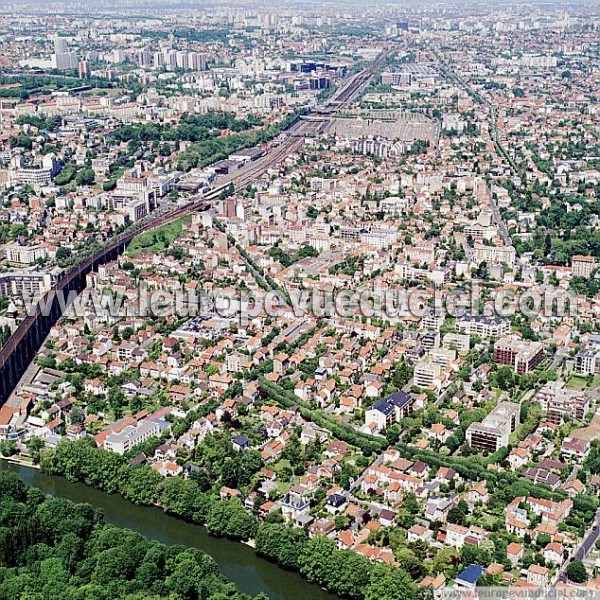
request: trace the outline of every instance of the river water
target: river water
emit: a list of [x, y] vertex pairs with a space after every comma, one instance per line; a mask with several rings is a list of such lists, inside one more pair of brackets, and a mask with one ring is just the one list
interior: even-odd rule
[[138, 532], [149, 539], [159, 541], [167, 545], [179, 544], [200, 549], [208, 554], [215, 560], [224, 576], [235, 583], [245, 593], [253, 595], [264, 592], [273, 600], [339, 600], [337, 596], [326, 592], [317, 586], [310, 584], [297, 574], [283, 569], [257, 556], [252, 547], [225, 539], [210, 537], [203, 527], [188, 523], [166, 514], [156, 507], [139, 507], [117, 495], [110, 495], [80, 483], [72, 483], [60, 477], [46, 475], [30, 467], [8, 463], [0, 459], [0, 470], [10, 470], [16, 472], [24, 483], [38, 488], [48, 495], [64, 498], [79, 503], [87, 503], [104, 511], [105, 522]]

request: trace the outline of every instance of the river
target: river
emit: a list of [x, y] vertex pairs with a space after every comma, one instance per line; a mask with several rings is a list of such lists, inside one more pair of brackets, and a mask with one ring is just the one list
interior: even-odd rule
[[48, 495], [64, 498], [79, 503], [87, 503], [104, 511], [105, 522], [138, 532], [149, 539], [159, 541], [167, 545], [179, 544], [200, 549], [209, 555], [215, 560], [224, 576], [236, 583], [240, 590], [252, 596], [264, 591], [273, 600], [339, 600], [337, 596], [307, 582], [297, 574], [283, 569], [257, 556], [252, 547], [225, 539], [210, 537], [203, 527], [188, 523], [166, 514], [156, 507], [139, 507], [117, 495], [110, 495], [80, 483], [72, 483], [60, 477], [46, 475], [30, 467], [8, 463], [0, 459], [0, 470], [11, 470], [17, 473], [24, 483], [38, 488]]

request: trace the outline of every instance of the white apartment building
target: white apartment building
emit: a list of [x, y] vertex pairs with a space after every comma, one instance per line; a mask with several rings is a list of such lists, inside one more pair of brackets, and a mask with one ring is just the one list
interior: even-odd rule
[[492, 337], [500, 337], [510, 333], [510, 320], [497, 317], [488, 317], [480, 316], [472, 317], [468, 316], [457, 320], [456, 325], [459, 332], [468, 335], [477, 335], [482, 338], [486, 339]]
[[423, 360], [416, 364], [414, 370], [414, 385], [424, 388], [427, 388], [433, 385], [438, 389], [441, 387], [441, 383], [440, 379], [441, 369], [440, 365], [435, 363], [430, 360]]
[[155, 436], [159, 435], [160, 431], [160, 427], [158, 423], [154, 421], [142, 420], [136, 425], [131, 425], [126, 427], [121, 431], [117, 433], [110, 433], [104, 441], [104, 449], [121, 455], [127, 452], [137, 445]]
[[508, 445], [510, 435], [516, 428], [519, 422], [520, 408], [519, 404], [502, 401], [484, 418], [482, 422], [471, 424], [466, 431], [466, 439], [468, 444], [473, 448], [484, 451], [494, 452], [500, 448]]
[[7, 261], [13, 263], [25, 265], [30, 265], [34, 263], [39, 259], [44, 259], [47, 255], [47, 249], [40, 244], [30, 245], [21, 245], [17, 243], [10, 244], [6, 244], [4, 248]]

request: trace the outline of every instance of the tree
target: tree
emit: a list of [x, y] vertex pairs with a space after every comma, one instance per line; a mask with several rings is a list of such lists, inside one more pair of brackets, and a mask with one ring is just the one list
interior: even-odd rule
[[373, 568], [371, 575], [369, 584], [365, 590], [364, 595], [364, 600], [413, 600], [416, 596], [416, 587], [408, 574], [402, 569], [386, 566], [388, 565], [378, 565]]
[[95, 179], [95, 171], [91, 168], [85, 168], [77, 173], [76, 180], [77, 185], [90, 185], [94, 183]]
[[70, 249], [66, 247], [62, 246], [57, 249], [57, 250], [55, 255], [56, 259], [59, 263], [68, 260], [71, 256], [72, 253]]
[[456, 505], [451, 508], [448, 514], [448, 521], [455, 524], [462, 525], [466, 525], [466, 518], [469, 512], [467, 503], [463, 499]]
[[26, 487], [15, 472], [8, 471], [0, 471], [0, 498], [10, 498], [21, 503], [26, 497]]
[[515, 381], [514, 374], [514, 370], [509, 366], [504, 366], [499, 368], [495, 375], [495, 379], [498, 386], [501, 390], [507, 391], [511, 389], [514, 385]]
[[256, 549], [258, 553], [270, 559], [275, 561], [283, 567], [297, 570], [299, 567], [299, 558], [303, 553], [308, 540], [306, 530], [279, 524], [272, 524], [266, 523], [260, 526], [256, 538]]
[[45, 442], [41, 438], [37, 437], [32, 437], [25, 441], [25, 445], [27, 448], [35, 464], [39, 463], [41, 450], [45, 447]]
[[238, 539], [247, 540], [255, 537], [258, 527], [258, 523], [255, 517], [247, 512], [236, 497], [229, 500], [216, 502], [210, 506], [206, 522], [206, 528], [210, 534], [220, 536], [225, 536]]
[[15, 439], [7, 439], [0, 442], [0, 455], [7, 457], [14, 456], [17, 452], [17, 445]]
[[588, 575], [585, 566], [582, 561], [578, 560], [574, 560], [567, 566], [566, 573], [569, 579], [575, 583], [584, 583], [588, 581]]

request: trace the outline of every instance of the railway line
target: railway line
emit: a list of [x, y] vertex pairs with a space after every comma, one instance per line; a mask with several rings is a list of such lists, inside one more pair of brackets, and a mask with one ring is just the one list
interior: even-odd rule
[[[266, 155], [231, 174], [219, 177], [208, 189], [193, 197], [184, 205], [158, 215], [153, 213], [110, 240], [99, 250], [73, 267], [47, 292], [40, 299], [0, 350], [0, 406], [7, 400], [38, 351], [51, 328], [68, 308], [64, 300], [73, 289], [78, 295], [84, 288], [86, 276], [100, 265], [121, 255], [134, 237], [168, 223], [188, 214], [209, 209], [212, 201], [232, 185], [236, 189], [242, 189], [254, 181], [267, 170], [302, 148], [305, 137], [322, 132], [329, 120], [315, 121], [297, 119], [284, 132], [286, 138]], [[332, 115], [354, 100], [370, 81], [374, 73], [389, 55], [388, 50], [379, 55], [369, 67], [354, 75], [321, 107], [327, 114]], [[63, 294], [62, 303], [57, 297]]]

